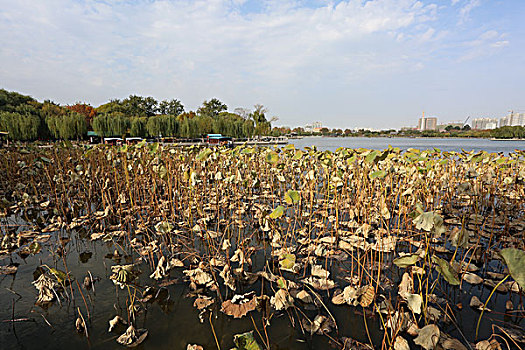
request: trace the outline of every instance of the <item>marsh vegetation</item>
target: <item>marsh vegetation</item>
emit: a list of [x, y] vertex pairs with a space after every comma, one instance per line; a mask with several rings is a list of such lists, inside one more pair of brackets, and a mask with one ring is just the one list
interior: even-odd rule
[[[15, 345], [16, 329], [38, 327], [40, 336], [50, 340], [58, 327], [77, 336], [82, 345], [98, 347], [116, 346], [169, 347], [152, 325], [170, 317], [185, 322], [199, 322], [207, 334], [175, 347], [237, 349], [317, 348], [356, 349], [481, 349], [520, 348], [525, 340], [522, 293], [525, 286], [524, 218], [525, 172], [523, 151], [504, 156], [500, 154], [388, 148], [382, 151], [348, 148], [322, 152], [310, 147], [300, 151], [291, 145], [281, 149], [238, 147], [233, 149], [213, 148], [166, 148], [156, 144], [141, 143], [135, 146], [81, 148], [64, 145], [46, 149], [27, 147], [0, 153], [1, 259], [3, 320], [3, 338]], [[193, 305], [194, 312], [173, 313], [175, 302]], [[166, 330], [185, 340], [183, 325]], [[283, 327], [293, 331], [286, 341], [278, 334]]]

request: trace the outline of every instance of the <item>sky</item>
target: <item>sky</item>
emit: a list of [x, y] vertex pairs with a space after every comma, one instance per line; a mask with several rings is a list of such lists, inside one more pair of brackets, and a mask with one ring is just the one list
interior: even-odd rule
[[0, 88], [27, 94], [41, 101], [47, 99], [62, 104], [84, 102], [97, 106], [115, 98], [121, 99], [133, 94], [154, 97], [159, 100], [176, 98], [182, 101], [187, 110], [195, 110], [206, 100], [216, 97], [228, 105], [230, 112], [238, 107], [251, 108], [256, 104], [263, 104], [278, 120], [273, 124], [294, 127], [317, 121], [328, 127], [348, 128], [363, 127], [381, 129], [415, 125], [421, 113], [438, 117], [440, 122], [479, 117], [502, 117], [510, 110], [525, 110], [525, 0], [355, 0], [339, 1], [317, 0], [132, 0], [79, 1], [57, 0], [0, 0]]

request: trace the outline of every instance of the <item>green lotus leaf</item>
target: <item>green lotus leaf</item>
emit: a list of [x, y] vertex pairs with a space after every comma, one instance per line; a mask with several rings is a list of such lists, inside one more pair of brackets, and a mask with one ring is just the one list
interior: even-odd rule
[[304, 152], [300, 150], [297, 150], [294, 155], [293, 158], [294, 160], [298, 160], [302, 158], [304, 154]]
[[377, 170], [379, 171], [375, 171], [369, 174], [370, 179], [374, 179], [378, 178], [381, 179], [385, 177], [386, 176], [386, 172], [383, 170]]
[[436, 270], [443, 275], [444, 279], [451, 285], [459, 285], [460, 281], [456, 272], [449, 263], [445, 260], [438, 257], [434, 255], [431, 260], [438, 265], [436, 265]]
[[249, 147], [242, 149], [241, 154], [251, 154], [255, 153], [255, 152], [254, 148], [247, 148]]
[[296, 203], [299, 201], [300, 197], [299, 193], [298, 191], [288, 190], [286, 193], [284, 198], [287, 204], [291, 205]]
[[200, 152], [197, 156], [196, 158], [198, 161], [202, 161], [206, 160], [213, 151], [209, 148], [206, 148]]
[[266, 162], [273, 165], [276, 164], [279, 160], [279, 155], [275, 152], [273, 151], [266, 154]]
[[274, 209], [274, 211], [268, 216], [272, 219], [275, 219], [281, 217], [284, 213], [285, 212], [285, 208], [282, 206], [278, 206], [278, 207]]
[[234, 342], [236, 346], [235, 350], [262, 350], [262, 349], [255, 339], [253, 335], [253, 331], [249, 332], [247, 332], [242, 334], [238, 334], [234, 335]]
[[54, 268], [50, 268], [49, 270], [57, 279], [59, 283], [63, 283], [68, 277], [66, 273], [60, 270]]
[[500, 254], [508, 268], [509, 272], [511, 276], [518, 284], [521, 288], [525, 290], [525, 251], [513, 248], [501, 249]]
[[375, 150], [366, 155], [365, 160], [366, 163], [370, 163], [374, 162], [379, 154], [379, 152]]
[[399, 257], [393, 260], [393, 263], [400, 268], [405, 268], [413, 265], [418, 262], [420, 258], [418, 254], [409, 254], [411, 255], [407, 255], [400, 257]]
[[286, 253], [281, 256], [282, 260], [279, 261], [280, 267], [286, 270], [292, 270], [293, 266], [294, 267], [296, 260], [296, 256], [293, 254]]

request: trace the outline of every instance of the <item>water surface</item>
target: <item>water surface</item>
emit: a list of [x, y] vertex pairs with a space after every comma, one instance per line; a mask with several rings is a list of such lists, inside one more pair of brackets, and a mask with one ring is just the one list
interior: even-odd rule
[[507, 154], [517, 149], [521, 150], [525, 149], [525, 140], [497, 140], [473, 138], [415, 138], [361, 137], [305, 137], [301, 139], [291, 139], [289, 142], [299, 148], [315, 146], [320, 150], [326, 150], [335, 151], [338, 147], [357, 148], [362, 148], [382, 150], [386, 148], [390, 145], [405, 150], [410, 148], [423, 149], [428, 149], [437, 148], [443, 151], [454, 151], [461, 152], [462, 150], [469, 151], [486, 151], [490, 153], [495, 153], [502, 152]]

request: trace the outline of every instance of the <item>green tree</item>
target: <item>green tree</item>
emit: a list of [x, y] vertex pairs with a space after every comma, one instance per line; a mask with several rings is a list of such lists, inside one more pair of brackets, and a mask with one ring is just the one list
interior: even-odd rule
[[124, 109], [119, 99], [113, 99], [113, 100], [96, 108], [96, 114], [100, 115], [101, 114], [124, 113]]
[[159, 103], [158, 109], [158, 113], [162, 115], [172, 115], [177, 116], [183, 113], [184, 113], [184, 107], [182, 103], [178, 100], [177, 99], [174, 99], [170, 100], [164, 100]]
[[271, 131], [271, 122], [277, 119], [272, 117], [272, 121], [268, 121], [266, 117], [267, 109], [262, 105], [258, 104], [253, 107], [255, 108], [250, 115], [250, 118], [255, 122], [255, 127], [254, 134], [259, 136], [264, 135], [269, 135]]
[[38, 104], [36, 100], [29, 96], [27, 96], [14, 92], [10, 92], [4, 89], [0, 89], [0, 111], [9, 112], [15, 112], [17, 107], [21, 105], [31, 105]]
[[135, 118], [131, 118], [130, 129], [130, 135], [133, 137], [146, 137], [148, 133], [147, 130], [147, 126], [148, 118], [144, 117], [133, 117]]
[[96, 133], [102, 137], [106, 137], [119, 136], [125, 135], [128, 131], [130, 127], [130, 118], [126, 117], [123, 113], [117, 113], [100, 115], [94, 118], [93, 123], [93, 128]]
[[219, 100], [216, 98], [212, 98], [212, 99], [208, 101], [204, 101], [202, 106], [197, 110], [197, 114], [201, 115], [202, 116], [208, 116], [212, 118], [217, 118], [221, 112], [226, 111], [227, 109], [227, 105], [223, 103]]
[[525, 138], [525, 127], [519, 126], [505, 126], [492, 130], [491, 133], [490, 133], [492, 137], [497, 138], [504, 139], [521, 138], [519, 139]]
[[156, 137], [161, 135], [173, 137], [180, 136], [180, 123], [176, 115], [160, 115], [148, 118], [146, 128], [149, 135]]
[[0, 112], [0, 130], [9, 132], [8, 137], [13, 140], [19, 140], [24, 141], [37, 139], [41, 133], [38, 131], [42, 130], [42, 122], [40, 116], [33, 114], [22, 114], [14, 112]]
[[251, 120], [245, 120], [242, 125], [243, 135], [243, 137], [250, 138], [254, 136], [255, 129], [254, 122]]
[[153, 116], [157, 113], [158, 102], [152, 97], [145, 97], [134, 95], [130, 95], [128, 98], [124, 99], [121, 103], [123, 113], [130, 117], [133, 116], [146, 117]]
[[194, 138], [199, 137], [201, 133], [200, 132], [198, 128], [198, 123], [196, 122], [196, 118], [184, 118], [181, 123], [180, 126], [180, 136], [186, 138]]
[[62, 139], [66, 140], [73, 139], [81, 139], [85, 137], [87, 133], [87, 124], [86, 120], [84, 116], [78, 113], [69, 111], [71, 112], [64, 115], [51, 115], [46, 118], [46, 123], [51, 134], [55, 139]]

